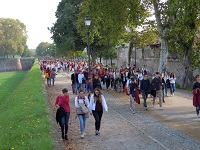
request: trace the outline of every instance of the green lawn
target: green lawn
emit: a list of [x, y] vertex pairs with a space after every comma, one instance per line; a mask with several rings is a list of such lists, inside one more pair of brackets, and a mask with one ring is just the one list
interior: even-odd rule
[[7, 150], [12, 149], [19, 150], [23, 149], [26, 150], [30, 149], [41, 150], [49, 150], [53, 149], [52, 140], [50, 133], [50, 122], [47, 117], [48, 113], [47, 114], [45, 95], [44, 97], [42, 83], [43, 83], [40, 71], [36, 61], [31, 70], [27, 72], [10, 72], [0, 73], [0, 150]]

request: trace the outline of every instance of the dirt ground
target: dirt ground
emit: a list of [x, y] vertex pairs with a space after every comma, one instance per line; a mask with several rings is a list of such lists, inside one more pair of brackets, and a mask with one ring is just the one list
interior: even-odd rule
[[[92, 115], [87, 119], [86, 132], [86, 139], [80, 139], [79, 121], [75, 117], [74, 99], [76, 95], [73, 95], [71, 88], [70, 74], [64, 73], [59, 73], [57, 77], [55, 82], [55, 86], [48, 87], [45, 82], [45, 84], [47, 95], [47, 99], [49, 99], [49, 111], [51, 115], [52, 123], [52, 135], [54, 139], [54, 143], [55, 149], [61, 150], [62, 149], [71, 150], [108, 149], [121, 149], [120, 146], [122, 146], [122, 149], [133, 149], [142, 149], [141, 145], [148, 145], [152, 148], [149, 149], [157, 148], [155, 149], [168, 149], [161, 144], [152, 141], [148, 136], [144, 136], [144, 132], [142, 135], [137, 129], [130, 125], [128, 120], [120, 116], [116, 117], [116, 112], [112, 110], [108, 113], [103, 114], [102, 122], [103, 120], [102, 126], [106, 126], [109, 128], [103, 128], [101, 134], [102, 136], [98, 137], [94, 135], [94, 120]], [[54, 106], [56, 96], [60, 94], [63, 88], [68, 88], [71, 101], [70, 104], [71, 110], [68, 135], [69, 140], [64, 142], [62, 141], [59, 127], [56, 123], [55, 116], [56, 109]], [[196, 117], [191, 120], [182, 120], [176, 117], [172, 118], [168, 117], [170, 110], [166, 112], [154, 111], [150, 109], [148, 111], [144, 112], [153, 117], [160, 120], [168, 125], [176, 128], [186, 134], [200, 141], [200, 135], [199, 120], [196, 121]], [[130, 101], [127, 101], [128, 97], [123, 93], [117, 93], [113, 91], [109, 91], [108, 93], [119, 99], [123, 103], [128, 105]], [[133, 144], [134, 141], [129, 141], [132, 134], [137, 135], [138, 141], [136, 139], [136, 144]], [[168, 97], [168, 105], [164, 104], [164, 109], [168, 107], [172, 104], [173, 100]], [[138, 110], [143, 110], [142, 105], [136, 105]], [[119, 122], [123, 121], [128, 123], [124, 123], [122, 128]], [[194, 127], [191, 128], [191, 121], [193, 122]], [[115, 119], [114, 121], [113, 116], [116, 118], [120, 118], [122, 120]], [[118, 141], [119, 145], [115, 145], [116, 141]], [[191, 112], [190, 117], [195, 113]], [[110, 120], [113, 120], [111, 125]], [[142, 142], [140, 145], [140, 141], [146, 141]], [[109, 132], [109, 135], [105, 134]], [[103, 144], [106, 143], [106, 146]], [[129, 143], [132, 143], [130, 146]]]

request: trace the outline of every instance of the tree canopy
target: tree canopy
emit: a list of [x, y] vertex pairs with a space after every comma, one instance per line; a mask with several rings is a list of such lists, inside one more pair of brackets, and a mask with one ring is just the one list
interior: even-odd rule
[[10, 56], [17, 55], [22, 55], [22, 54], [24, 50], [25, 45], [26, 47], [27, 35], [26, 26], [21, 22], [17, 19], [16, 20], [9, 18], [0, 18], [0, 55], [4, 57], [7, 56], [12, 55]]

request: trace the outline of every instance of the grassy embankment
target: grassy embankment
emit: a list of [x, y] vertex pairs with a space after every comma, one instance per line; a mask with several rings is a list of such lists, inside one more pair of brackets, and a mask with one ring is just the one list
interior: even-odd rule
[[6, 150], [12, 149], [19, 150], [23, 149], [49, 150], [53, 149], [52, 143], [52, 139], [50, 135], [50, 122], [47, 117], [48, 113], [47, 113], [45, 97], [43, 93], [42, 80], [40, 71], [36, 60], [31, 70], [27, 72], [6, 72], [0, 73], [0, 149], [3, 150], [8, 149]]

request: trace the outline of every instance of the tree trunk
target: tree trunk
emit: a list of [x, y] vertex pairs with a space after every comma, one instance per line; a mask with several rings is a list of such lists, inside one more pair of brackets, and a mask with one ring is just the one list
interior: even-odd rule
[[101, 64], [102, 57], [100, 55], [100, 62]]
[[[162, 38], [161, 47], [160, 55], [159, 62], [158, 72], [163, 73], [161, 72], [166, 71], [167, 62], [168, 52], [168, 45], [166, 40]], [[165, 36], [165, 32], [164, 30], [163, 36]]]
[[161, 41], [162, 41], [161, 44], [161, 49], [159, 61], [158, 71], [161, 73], [162, 73], [162, 71], [166, 70], [167, 63], [168, 51], [168, 45], [166, 40], [164, 39], [165, 35], [165, 30], [163, 28], [163, 24], [162, 26], [160, 12], [158, 6], [158, 1], [156, 0], [152, 0], [153, 6], [154, 6], [155, 16], [156, 19], [158, 32], [160, 33]]
[[128, 63], [130, 66], [132, 56], [133, 44], [131, 41], [129, 45], [128, 59]]
[[189, 67], [189, 52], [187, 49], [186, 52], [184, 54], [184, 60], [183, 61], [184, 69], [182, 73], [183, 80], [182, 81], [182, 82], [180, 86], [182, 88], [186, 88], [188, 84], [189, 72], [190, 72]]
[[97, 56], [93, 49], [91, 49], [91, 52], [92, 62], [95, 62], [97, 57]]
[[110, 64], [112, 67], [112, 57], [111, 60], [111, 64]]

